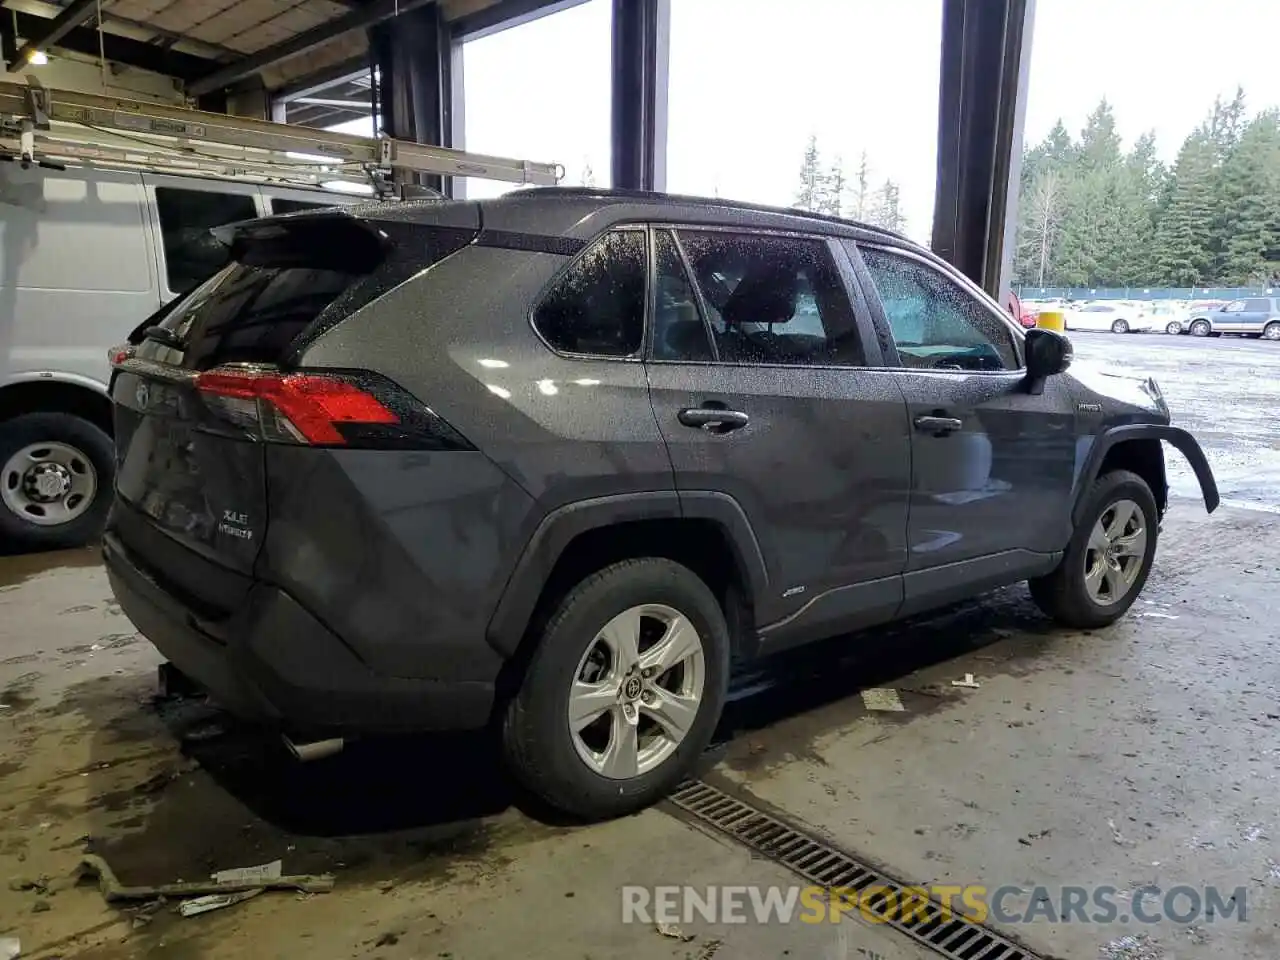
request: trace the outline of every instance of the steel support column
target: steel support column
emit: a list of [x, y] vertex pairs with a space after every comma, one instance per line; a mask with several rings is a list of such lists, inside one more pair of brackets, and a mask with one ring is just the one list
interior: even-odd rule
[[613, 188], [663, 191], [666, 185], [667, 107], [670, 20], [670, 0], [613, 0], [612, 39], [612, 60], [611, 167]]
[[1007, 286], [1008, 252], [1016, 207], [1034, 0], [944, 0], [937, 164], [937, 188], [932, 248], [996, 297]]
[[[369, 32], [371, 53], [376, 69], [376, 80], [373, 88], [375, 116], [381, 115], [382, 131], [392, 138], [439, 146], [452, 146], [451, 89], [452, 44], [448, 24], [444, 21], [438, 5], [434, 4], [400, 16], [393, 21], [373, 27]], [[432, 175], [421, 181], [428, 187], [450, 194], [453, 186]]]

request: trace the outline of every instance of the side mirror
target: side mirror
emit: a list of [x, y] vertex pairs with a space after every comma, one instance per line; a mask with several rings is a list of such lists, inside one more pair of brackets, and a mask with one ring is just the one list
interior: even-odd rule
[[1073, 349], [1068, 338], [1056, 332], [1041, 328], [1033, 328], [1027, 332], [1024, 341], [1027, 372], [1026, 383], [1027, 392], [1032, 395], [1042, 395], [1046, 378], [1062, 373], [1068, 369], [1073, 357]]

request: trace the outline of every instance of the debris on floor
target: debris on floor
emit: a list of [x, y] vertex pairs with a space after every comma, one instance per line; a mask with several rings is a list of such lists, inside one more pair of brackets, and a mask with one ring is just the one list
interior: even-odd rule
[[695, 954], [693, 960], [712, 960], [723, 944], [723, 940], [717, 939], [712, 939], [703, 944], [696, 955]]
[[[333, 889], [334, 879], [331, 875], [303, 876], [254, 876], [244, 880], [180, 882], [156, 886], [126, 886], [120, 883], [106, 861], [95, 855], [87, 855], [81, 859], [80, 876], [84, 878], [97, 879], [99, 888], [108, 903], [166, 898], [198, 897], [236, 893], [252, 890], [293, 890], [304, 893], [327, 893]], [[263, 873], [266, 868], [275, 867], [275, 863], [256, 868], [247, 868], [248, 873]], [[233, 876], [247, 871], [226, 871]]]
[[214, 873], [212, 877], [213, 881], [218, 884], [245, 883], [253, 883], [261, 881], [275, 881], [281, 878], [283, 870], [283, 864], [281, 860], [276, 860], [269, 863], [251, 867], [237, 868]]
[[961, 680], [955, 680], [951, 681], [951, 686], [975, 689], [980, 688], [980, 683], [975, 680], [974, 674], [967, 672]]
[[861, 691], [861, 697], [866, 709], [876, 711], [904, 712], [905, 708], [898, 691], [892, 688], [871, 688]]
[[1109, 819], [1107, 823], [1112, 833], [1114, 843], [1121, 846], [1132, 846], [1133, 842], [1124, 837], [1118, 829], [1114, 820]]
[[684, 934], [679, 925], [659, 922], [656, 925], [657, 932], [663, 936], [683, 942], [689, 942], [693, 940], [695, 936]]
[[235, 893], [204, 896], [185, 901], [180, 905], [179, 912], [184, 917], [189, 917], [231, 906], [265, 893], [265, 888], [260, 887]]

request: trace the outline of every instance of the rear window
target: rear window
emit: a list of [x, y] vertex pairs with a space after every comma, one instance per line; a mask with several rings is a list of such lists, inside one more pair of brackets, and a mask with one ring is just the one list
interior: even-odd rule
[[363, 274], [318, 267], [288, 266], [263, 266], [236, 261], [199, 287], [158, 325], [174, 335], [169, 341], [181, 341], [184, 368], [205, 369], [227, 363], [279, 363], [293, 341], [332, 303]]
[[180, 294], [192, 290], [227, 264], [230, 252], [211, 232], [212, 228], [257, 217], [257, 211], [253, 197], [248, 195], [165, 187], [158, 187], [155, 193], [165, 260], [167, 285], [170, 291]]

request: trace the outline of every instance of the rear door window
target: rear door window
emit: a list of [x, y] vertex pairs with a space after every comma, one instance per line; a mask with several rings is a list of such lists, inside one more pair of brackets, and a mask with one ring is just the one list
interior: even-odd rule
[[212, 228], [239, 221], [256, 218], [257, 214], [254, 198], [250, 195], [157, 186], [155, 192], [164, 256], [168, 290], [180, 294], [190, 291], [224, 267], [230, 258], [229, 249], [210, 233]]
[[536, 329], [551, 347], [565, 353], [607, 357], [626, 357], [639, 353], [643, 339], [647, 268], [646, 233], [640, 230], [618, 230], [607, 234], [592, 244], [559, 278], [534, 312], [533, 321]]
[[1266, 299], [1250, 299], [1246, 301], [1246, 311], [1251, 312], [1268, 312], [1270, 308], [1270, 301]]
[[679, 230], [679, 236], [700, 289], [719, 359], [723, 362], [753, 364], [863, 366], [865, 359], [851, 302], [825, 241], [817, 238]]

